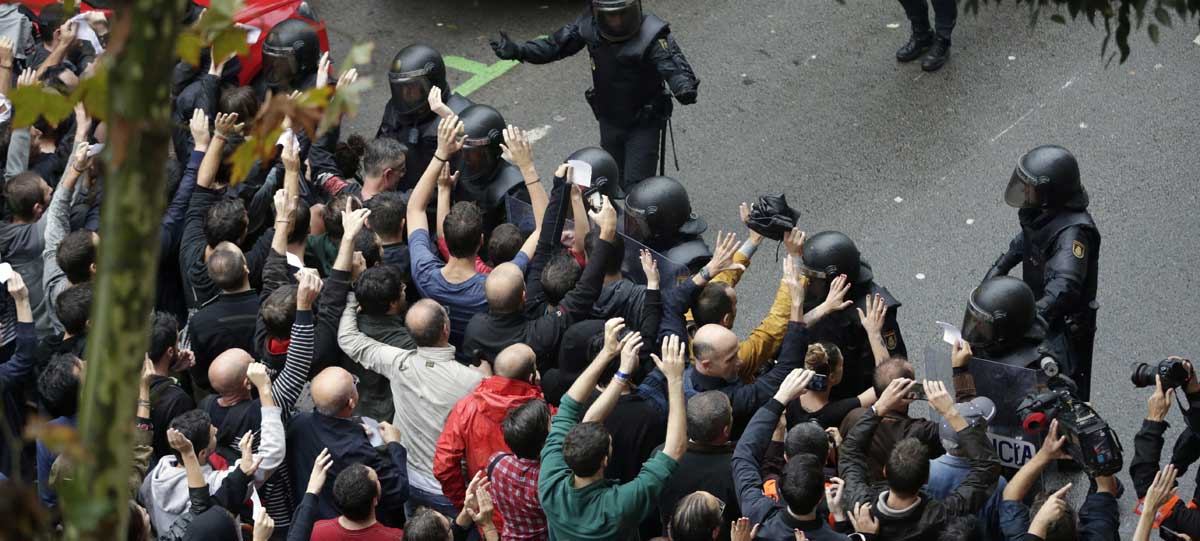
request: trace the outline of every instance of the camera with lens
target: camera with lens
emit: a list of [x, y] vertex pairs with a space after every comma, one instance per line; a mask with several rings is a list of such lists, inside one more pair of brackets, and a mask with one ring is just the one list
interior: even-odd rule
[[1059, 388], [1027, 396], [1017, 408], [1017, 413], [1026, 432], [1037, 433], [1045, 431], [1053, 419], [1058, 421], [1059, 435], [1067, 437], [1065, 449], [1089, 476], [1105, 476], [1117, 474], [1123, 468], [1122, 449], [1118, 436], [1090, 405], [1074, 396], [1068, 389]]
[[1182, 387], [1190, 382], [1192, 373], [1189, 361], [1175, 357], [1160, 360], [1155, 366], [1148, 363], [1134, 363], [1132, 367], [1131, 380], [1135, 387], [1151, 387], [1156, 385], [1156, 376], [1160, 378], [1164, 389]]

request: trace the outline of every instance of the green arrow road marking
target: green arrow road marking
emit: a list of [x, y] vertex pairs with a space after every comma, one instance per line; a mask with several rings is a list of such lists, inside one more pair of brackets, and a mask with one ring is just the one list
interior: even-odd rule
[[458, 56], [444, 56], [446, 66], [456, 70], [470, 73], [472, 77], [453, 90], [457, 93], [465, 97], [499, 77], [521, 62], [513, 60], [501, 60], [493, 64], [489, 65]]

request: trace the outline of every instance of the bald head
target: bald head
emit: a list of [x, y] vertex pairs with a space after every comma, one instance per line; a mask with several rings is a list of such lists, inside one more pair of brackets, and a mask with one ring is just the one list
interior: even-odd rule
[[494, 373], [498, 376], [516, 380], [528, 381], [535, 370], [536, 354], [527, 344], [519, 343], [507, 347], [498, 354], [494, 362]]
[[247, 369], [253, 361], [252, 356], [245, 350], [234, 348], [225, 351], [216, 357], [209, 366], [208, 375], [209, 381], [214, 391], [223, 396], [234, 396], [249, 392], [249, 384], [246, 377]]
[[703, 374], [730, 380], [736, 376], [741, 363], [738, 357], [738, 339], [735, 333], [729, 329], [719, 324], [709, 324], [701, 327], [696, 333], [693, 339], [693, 352], [696, 362], [697, 369]]
[[358, 396], [354, 383], [353, 376], [347, 371], [338, 367], [328, 367], [321, 372], [312, 380], [311, 392], [314, 403], [318, 412], [326, 415], [342, 417], [348, 417], [356, 404]]
[[207, 268], [209, 276], [217, 287], [224, 291], [232, 292], [248, 287], [248, 271], [246, 261], [243, 252], [236, 244], [226, 241], [218, 244], [207, 260]]
[[409, 308], [405, 318], [405, 324], [417, 345], [421, 347], [443, 347], [448, 345], [449, 327], [449, 321], [445, 309], [438, 303], [431, 299], [422, 299]]
[[516, 313], [521, 309], [524, 299], [524, 275], [519, 267], [511, 263], [503, 263], [493, 269], [486, 280], [485, 285], [485, 293], [491, 312], [498, 314], [511, 314]]

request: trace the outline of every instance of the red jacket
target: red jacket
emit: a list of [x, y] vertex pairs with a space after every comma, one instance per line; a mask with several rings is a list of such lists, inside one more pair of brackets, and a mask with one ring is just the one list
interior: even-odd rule
[[[464, 505], [467, 482], [478, 472], [487, 468], [489, 459], [495, 452], [511, 452], [502, 435], [501, 423], [509, 411], [533, 399], [543, 399], [543, 394], [540, 388], [526, 382], [497, 376], [493, 376], [483, 380], [472, 393], [459, 400], [451, 411], [437, 443], [433, 467], [434, 474], [442, 487], [444, 495], [460, 508]], [[497, 529], [501, 528], [502, 521], [499, 515], [494, 515]], [[465, 460], [466, 466], [465, 472], [462, 464]]]

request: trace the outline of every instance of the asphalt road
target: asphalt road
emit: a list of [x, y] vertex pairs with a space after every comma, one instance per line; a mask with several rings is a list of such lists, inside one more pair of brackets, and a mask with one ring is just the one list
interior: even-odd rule
[[[1123, 435], [1128, 462], [1148, 394], [1129, 385], [1130, 362], [1153, 362], [1170, 354], [1200, 357], [1200, 343], [1194, 314], [1199, 311], [1200, 243], [1197, 192], [1200, 187], [1200, 108], [1196, 99], [1200, 60], [1195, 21], [1165, 31], [1158, 47], [1139, 33], [1128, 62], [1106, 66], [1099, 54], [1103, 29], [1080, 21], [1064, 27], [1045, 21], [1031, 28], [1027, 9], [1008, 3], [960, 16], [950, 63], [933, 75], [894, 61], [894, 50], [907, 38], [908, 26], [899, 4], [810, 2], [648, 0], [647, 9], [666, 19], [701, 80], [699, 104], [676, 108], [675, 133], [682, 170], [676, 174], [689, 188], [693, 206], [710, 223], [709, 239], [719, 229], [741, 231], [736, 204], [770, 192], [785, 192], [810, 233], [834, 228], [849, 234], [874, 266], [876, 279], [904, 302], [899, 321], [918, 367], [922, 350], [940, 339], [934, 320], [960, 322], [968, 294], [1016, 231], [1016, 211], [1004, 205], [1001, 194], [1019, 155], [1038, 144], [1059, 143], [1078, 155], [1096, 219], [1103, 235], [1093, 404]], [[376, 87], [350, 130], [373, 135], [387, 98], [384, 74], [393, 53], [411, 42], [426, 42], [444, 52], [488, 64], [496, 62], [487, 41], [501, 29], [522, 40], [552, 32], [578, 14], [585, 4], [577, 0], [356, 0], [349, 2], [314, 0], [314, 7], [329, 23], [335, 56], [356, 42], [375, 42], [374, 62], [360, 71], [376, 77]], [[588, 62], [584, 54], [547, 66], [519, 65], [470, 94], [473, 100], [496, 106], [510, 122], [546, 134], [535, 146], [539, 170], [546, 174], [573, 150], [598, 143], [598, 129], [581, 93], [591, 85]], [[780, 274], [767, 245], [740, 286], [739, 331], [749, 330], [766, 311]], [[1133, 532], [1132, 496], [1123, 500], [1122, 531]], [[464, 84], [469, 75], [451, 71], [451, 84]]]

